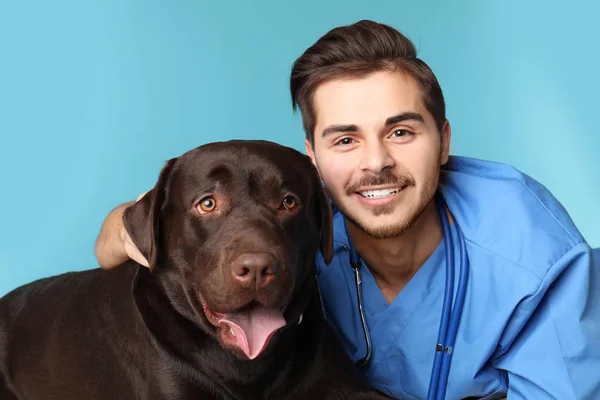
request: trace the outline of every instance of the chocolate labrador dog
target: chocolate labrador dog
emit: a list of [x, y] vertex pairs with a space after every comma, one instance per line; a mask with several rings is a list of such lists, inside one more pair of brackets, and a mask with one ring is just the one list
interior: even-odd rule
[[149, 269], [130, 261], [114, 269], [73, 272], [42, 279], [15, 289], [0, 300], [0, 398], [4, 400], [231, 399], [387, 399], [360, 380], [338, 339], [323, 318], [315, 283], [315, 254], [319, 248], [328, 263], [332, 256], [332, 226], [330, 205], [321, 188], [319, 177], [308, 157], [292, 149], [265, 141], [232, 141], [206, 144], [166, 163], [154, 188], [124, 213], [125, 228], [149, 262]]

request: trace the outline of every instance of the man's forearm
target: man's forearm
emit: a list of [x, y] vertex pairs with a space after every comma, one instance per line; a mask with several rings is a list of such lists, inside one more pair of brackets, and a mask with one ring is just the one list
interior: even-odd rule
[[124, 210], [135, 202], [131, 201], [120, 205], [111, 211], [104, 221], [96, 241], [94, 249], [96, 258], [100, 266], [105, 269], [109, 269], [118, 266], [130, 258], [126, 252], [124, 242], [121, 236], [121, 232], [123, 228], [123, 223], [122, 218]]

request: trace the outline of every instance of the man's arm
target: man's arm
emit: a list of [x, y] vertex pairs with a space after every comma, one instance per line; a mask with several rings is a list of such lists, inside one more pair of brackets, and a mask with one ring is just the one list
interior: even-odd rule
[[550, 270], [536, 293], [524, 300], [515, 313], [515, 319], [520, 327], [517, 331], [514, 326], [507, 327], [507, 333], [501, 344], [508, 349], [493, 361], [494, 366], [506, 371], [508, 378], [508, 400], [517, 399], [585, 399], [600, 398], [600, 249], [593, 250], [586, 244], [579, 244], [558, 261]]
[[[131, 238], [125, 229], [122, 218], [125, 209], [136, 202], [128, 202], [120, 205], [111, 211], [103, 223], [99, 234], [96, 240], [94, 250], [96, 258], [102, 269], [111, 269], [125, 262], [130, 259], [132, 259], [144, 266], [148, 267], [148, 262], [134, 244]], [[139, 201], [146, 193], [142, 193], [136, 201]]]

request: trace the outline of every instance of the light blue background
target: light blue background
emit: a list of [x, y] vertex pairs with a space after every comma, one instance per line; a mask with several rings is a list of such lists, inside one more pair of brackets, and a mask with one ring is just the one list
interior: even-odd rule
[[304, 151], [300, 116], [292, 114], [288, 86], [289, 68], [297, 56], [329, 29], [365, 18], [391, 24], [406, 33], [417, 45], [421, 56], [435, 71], [445, 92], [453, 134], [452, 153], [500, 161], [514, 165], [545, 184], [565, 206], [589, 242], [600, 247], [600, 134], [598, 130], [600, 81], [598, 3], [593, 1], [389, 1], [240, 1], [234, 2], [166, 0], [112, 1], [63, 0], [11, 1], [0, 2], [0, 210], [0, 294], [31, 280], [61, 272], [96, 267], [93, 246], [102, 221], [113, 207], [152, 187], [165, 160], [209, 141], [243, 138], [268, 138]]

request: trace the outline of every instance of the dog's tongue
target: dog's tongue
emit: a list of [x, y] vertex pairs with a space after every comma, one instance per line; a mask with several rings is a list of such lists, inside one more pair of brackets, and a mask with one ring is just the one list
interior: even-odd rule
[[280, 310], [276, 309], [254, 308], [249, 310], [235, 313], [225, 314], [218, 324], [225, 324], [230, 327], [234, 333], [237, 340], [237, 344], [243, 351], [249, 359], [254, 359], [263, 351], [272, 335], [280, 328], [287, 324]]

